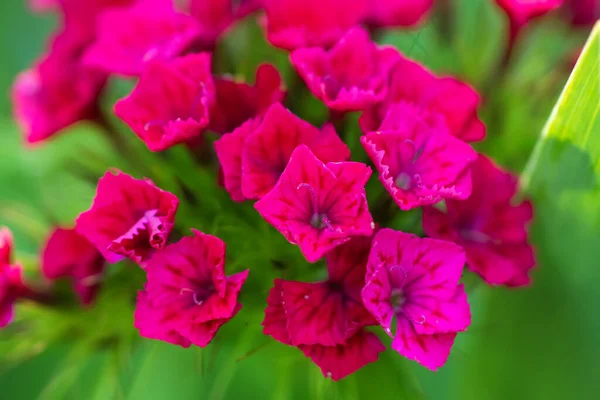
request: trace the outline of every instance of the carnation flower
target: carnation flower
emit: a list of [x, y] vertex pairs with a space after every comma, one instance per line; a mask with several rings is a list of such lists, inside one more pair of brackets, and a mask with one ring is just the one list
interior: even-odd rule
[[428, 11], [433, 7], [433, 0], [378, 0], [370, 3], [368, 7], [368, 11], [366, 21], [370, 26], [381, 27], [405, 27], [414, 25], [420, 22]]
[[265, 25], [268, 39], [274, 46], [288, 50], [292, 50], [300, 48], [317, 46], [330, 47], [343, 36], [345, 32], [358, 23], [365, 14], [366, 0], [263, 0], [266, 13]]
[[514, 198], [517, 192], [517, 177], [500, 169], [484, 156], [480, 155], [476, 162], [472, 165], [472, 173], [473, 187], [471, 196], [465, 201], [446, 200], [446, 212], [430, 207], [424, 208], [423, 227], [428, 236], [458, 243], [466, 250], [467, 264], [472, 271], [477, 273], [488, 283], [494, 285], [521, 286], [530, 283], [529, 272], [535, 265], [534, 251], [528, 241], [528, 224], [534, 215], [530, 201], [515, 202]]
[[73, 229], [57, 228], [52, 233], [48, 240], [42, 253], [41, 263], [43, 272], [46, 277], [53, 280], [65, 277], [72, 279], [74, 289], [83, 304], [90, 304], [94, 299], [100, 286], [100, 279], [104, 270], [105, 260], [101, 253], [86, 239]]
[[166, 341], [187, 348], [192, 344], [201, 347], [208, 345], [222, 325], [234, 317], [241, 308], [238, 298], [239, 293], [248, 275], [248, 270], [227, 277], [224, 272], [225, 256], [225, 243], [216, 237], [193, 230], [194, 237], [185, 237], [177, 242], [166, 247], [155, 255], [148, 264], [147, 273], [148, 282], [144, 291], [139, 292], [134, 324], [140, 331], [141, 335], [149, 338]]
[[316, 262], [327, 252], [356, 236], [370, 236], [375, 228], [369, 211], [364, 187], [371, 174], [371, 169], [364, 164], [352, 162], [332, 162], [325, 164], [318, 159], [306, 145], [300, 145], [293, 153], [288, 164], [276, 185], [271, 191], [254, 205], [263, 218], [283, 234], [290, 243], [297, 244], [308, 262]]
[[[404, 356], [415, 361], [432, 370], [436, 370], [445, 364], [457, 333], [466, 330], [471, 321], [470, 309], [463, 286], [459, 284], [465, 260], [464, 251], [455, 244], [431, 239], [422, 239], [412, 235], [387, 229], [383, 229], [375, 235], [367, 267], [367, 282], [362, 291], [362, 296], [365, 306], [393, 339], [392, 348]], [[396, 323], [395, 332], [391, 323], [395, 317]]]
[[148, 63], [143, 72], [137, 85], [131, 94], [115, 104], [115, 114], [125, 121], [152, 151], [162, 151], [174, 145], [199, 136], [210, 121], [209, 112], [215, 101], [215, 88], [210, 69], [211, 56], [207, 52], [181, 57], [169, 62], [157, 61]]
[[443, 199], [467, 199], [471, 192], [470, 164], [476, 160], [477, 154], [469, 145], [449, 134], [444, 125], [434, 128], [414, 113], [412, 107], [394, 108], [395, 116], [402, 116], [404, 126], [400, 126], [395, 130], [370, 132], [361, 138], [363, 146], [379, 172], [379, 179], [402, 210], [407, 210], [424, 205], [434, 204]]
[[99, 181], [95, 199], [91, 208], [79, 216], [76, 225], [77, 232], [91, 242], [109, 262], [113, 263], [127, 257], [142, 265], [146, 262], [155, 251], [163, 248], [173, 227], [175, 215], [179, 202], [176, 196], [160, 189], [147, 179], [138, 180], [117, 170], [115, 173], [107, 172]]
[[364, 112], [359, 120], [362, 130], [366, 133], [379, 130], [391, 104], [398, 103], [408, 103], [443, 120], [451, 134], [466, 142], [481, 141], [485, 136], [485, 126], [479, 119], [477, 115], [480, 99], [476, 91], [467, 85], [451, 77], [438, 77], [414, 61], [404, 58], [396, 66], [392, 73], [390, 85], [386, 99], [380, 104]]
[[367, 31], [356, 27], [346, 34], [331, 50], [327, 51], [319, 47], [299, 49], [293, 52], [290, 57], [292, 63], [313, 94], [322, 101], [331, 109], [342, 111], [359, 111], [383, 101], [387, 93], [390, 73], [394, 66], [400, 59], [400, 53], [393, 47], [379, 47], [370, 41]]
[[294, 150], [300, 145], [306, 145], [322, 162], [341, 161], [349, 158], [349, 150], [337, 135], [332, 125], [326, 125], [320, 130], [297, 117], [279, 103], [275, 103], [269, 109], [260, 123], [256, 120], [248, 122], [230, 134], [225, 135], [215, 142], [215, 149], [220, 162], [223, 167], [225, 186], [234, 200], [239, 201], [246, 199], [260, 199], [274, 188], [285, 168]]

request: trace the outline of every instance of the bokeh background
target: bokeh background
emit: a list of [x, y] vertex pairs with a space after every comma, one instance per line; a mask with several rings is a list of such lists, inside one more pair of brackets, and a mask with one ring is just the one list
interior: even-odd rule
[[[19, 343], [0, 335], [0, 399], [122, 399], [321, 398], [352, 398], [466, 400], [545, 399], [599, 399], [600, 395], [600, 229], [599, 164], [577, 147], [558, 142], [542, 154], [546, 167], [534, 170], [533, 177], [545, 182], [532, 188], [538, 211], [533, 233], [539, 260], [532, 287], [516, 290], [473, 284], [468, 294], [474, 311], [473, 326], [460, 336], [447, 365], [435, 374], [388, 351], [381, 362], [364, 368], [341, 386], [322, 379], [317, 369], [299, 353], [264, 338], [243, 351], [240, 344], [219, 343], [203, 352], [197, 349], [184, 350], [143, 339], [125, 350], [126, 360], [116, 359], [113, 353], [99, 348], [89, 351], [69, 340], [29, 343], [26, 334]], [[378, 41], [393, 44], [437, 72], [459, 75], [480, 90], [486, 100], [482, 116], [488, 126], [489, 138], [478, 148], [492, 155], [501, 165], [518, 173], [524, 169], [591, 28], [574, 28], [557, 13], [532, 24], [518, 44], [507, 71], [497, 69], [506, 50], [507, 20], [492, 0], [453, 0], [447, 16], [435, 13], [429, 22], [417, 30], [386, 33]], [[92, 127], [83, 125], [39, 148], [25, 149], [11, 115], [10, 86], [16, 74], [36, 60], [56, 22], [53, 16], [30, 14], [23, 0], [4, 0], [0, 5], [0, 219], [0, 225], [8, 225], [14, 232], [18, 257], [29, 271], [36, 269], [37, 253], [53, 223], [70, 221], [90, 204], [94, 188], [76, 177], [71, 167], [73, 158], [84, 157], [80, 145], [103, 147], [104, 143]], [[291, 73], [284, 54], [267, 48], [256, 25], [247, 22], [230, 34], [225, 47], [238, 52], [239, 62], [232, 71], [247, 77], [259, 60], [267, 58], [277, 64], [288, 78]], [[112, 311], [96, 319], [93, 310], [84, 311], [90, 324], [131, 324], [132, 313], [115, 301]], [[244, 335], [248, 321], [239, 321], [223, 329], [234, 335]], [[600, 54], [598, 46], [598, 59], [587, 90], [598, 89]], [[599, 149], [600, 126], [597, 122], [591, 133]], [[112, 83], [109, 96], [121, 94], [120, 83]], [[448, 30], [443, 35], [436, 25], [444, 23]]]

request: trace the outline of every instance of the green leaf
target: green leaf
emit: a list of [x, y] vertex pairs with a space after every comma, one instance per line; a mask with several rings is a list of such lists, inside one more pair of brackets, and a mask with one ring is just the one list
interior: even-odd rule
[[597, 361], [600, 357], [600, 348], [597, 343], [600, 324], [598, 285], [600, 276], [600, 24], [595, 29], [545, 128], [523, 176], [524, 191], [534, 200], [536, 217], [532, 233], [537, 249], [539, 265], [533, 277], [533, 287], [523, 290], [488, 289], [485, 293], [486, 315], [468, 351], [472, 358], [465, 371], [455, 383], [460, 399], [590, 399], [600, 392], [600, 382], [597, 378]]

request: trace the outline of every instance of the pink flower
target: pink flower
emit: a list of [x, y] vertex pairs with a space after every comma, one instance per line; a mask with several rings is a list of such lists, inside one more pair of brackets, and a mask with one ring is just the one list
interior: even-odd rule
[[[288, 337], [284, 342], [295, 346], [319, 344], [325, 346], [332, 346], [343, 344], [365, 326], [374, 325], [375, 321], [363, 305], [360, 292], [365, 283], [366, 265], [371, 243], [371, 237], [357, 237], [327, 253], [328, 278], [325, 282], [307, 283], [294, 281], [276, 280], [275, 285], [280, 292], [285, 313], [285, 334], [279, 335], [275, 332], [274, 337]], [[266, 317], [263, 323], [265, 334], [280, 329], [280, 323]], [[267, 309], [266, 316], [271, 313]]]
[[479, 95], [469, 86], [453, 78], [448, 77], [440, 78], [435, 75], [414, 61], [404, 58], [396, 66], [392, 75], [387, 97], [384, 102], [364, 112], [359, 120], [362, 130], [366, 133], [379, 130], [382, 122], [388, 113], [389, 106], [394, 103], [407, 103], [434, 115], [445, 123], [451, 134], [467, 142], [479, 141], [485, 137], [485, 127], [476, 114], [480, 103]]
[[511, 25], [511, 30], [515, 32], [535, 18], [543, 15], [558, 8], [563, 4], [563, 0], [496, 0], [497, 4], [504, 10], [510, 19]]
[[201, 28], [201, 41], [209, 48], [214, 47], [215, 43], [226, 30], [239, 19], [258, 9], [260, 5], [258, 0], [189, 0], [189, 13], [199, 21]]
[[240, 201], [247, 199], [259, 199], [266, 195], [275, 186], [286, 166], [294, 150], [301, 144], [307, 145], [322, 162], [341, 161], [348, 159], [350, 155], [349, 150], [337, 135], [332, 125], [326, 125], [320, 130], [297, 117], [279, 103], [275, 103], [267, 111], [261, 124], [256, 120], [250, 121], [230, 134], [225, 135], [215, 142], [215, 149], [224, 171], [225, 185], [233, 200]]
[[362, 163], [344, 162], [323, 164], [305, 145], [300, 145], [293, 153], [288, 164], [276, 185], [271, 191], [255, 204], [257, 211], [292, 243], [298, 245], [305, 258], [310, 262], [316, 262], [327, 252], [349, 240], [354, 236], [369, 236], [373, 232], [374, 224], [369, 211], [364, 187], [371, 174], [371, 169]]
[[98, 32], [96, 41], [88, 50], [84, 56], [83, 60], [86, 65], [92, 66], [108, 72], [126, 76], [136, 76], [141, 73], [145, 64], [152, 60], [170, 60], [188, 51], [199, 40], [200, 32], [200, 27], [193, 17], [175, 12], [163, 7], [144, 7], [139, 5], [127, 8], [116, 8], [105, 11], [100, 17], [98, 23]]
[[[392, 348], [404, 356], [415, 361], [432, 370], [436, 370], [446, 362], [457, 332], [465, 331], [471, 323], [470, 311], [463, 285], [459, 285], [465, 260], [464, 250], [452, 243], [429, 239], [425, 239], [389, 229], [382, 229], [374, 238], [367, 268], [367, 282], [362, 291], [362, 296], [365, 306], [393, 339]], [[392, 319], [396, 317], [396, 330], [392, 333]]]
[[593, 25], [600, 17], [600, 2], [597, 0], [567, 0], [565, 2], [567, 7], [569, 11], [574, 25]]
[[235, 316], [242, 306], [237, 299], [242, 286], [247, 278], [248, 270], [227, 277], [224, 272], [225, 254], [225, 243], [216, 237], [192, 230], [194, 234], [166, 247], [155, 255], [148, 264], [147, 273], [148, 282], [145, 291], [140, 291], [136, 309], [134, 326], [139, 329], [142, 336], [165, 341], [188, 348], [192, 344], [203, 347], [209, 344], [221, 326]]
[[100, 286], [99, 282], [104, 270], [105, 259], [89, 241], [72, 229], [57, 228], [52, 233], [46, 244], [42, 254], [42, 271], [47, 278], [54, 280], [60, 278], [67, 277], [72, 279], [74, 289], [83, 304], [90, 304], [94, 299]]
[[0, 230], [0, 265], [5, 265], [11, 263], [12, 257], [13, 239], [11, 231], [7, 227], [2, 227]]
[[82, 120], [97, 118], [97, 100], [104, 86], [106, 79], [105, 75], [80, 65], [80, 53], [87, 46], [87, 42], [81, 42], [74, 31], [62, 31], [51, 43], [50, 52], [46, 55], [31, 68], [18, 75], [12, 89], [12, 95], [15, 117], [24, 133], [27, 143], [35, 143], [45, 140], [64, 129]]
[[393, 27], [400, 26], [404, 27], [416, 25], [422, 20], [425, 15], [433, 6], [433, 0], [378, 0], [370, 3], [368, 7], [368, 11], [366, 20], [369, 25], [377, 27]]
[[216, 93], [216, 103], [210, 113], [210, 129], [220, 134], [231, 132], [250, 119], [264, 114], [272, 104], [282, 102], [285, 96], [285, 91], [281, 76], [275, 67], [269, 64], [263, 64], [257, 69], [254, 87], [244, 82], [238, 82], [229, 77], [215, 77]]
[[91, 242], [109, 262], [113, 263], [122, 260], [125, 256], [136, 262], [144, 264], [155, 251], [163, 248], [173, 227], [175, 215], [179, 203], [177, 197], [170, 193], [160, 189], [147, 179], [138, 180], [117, 170], [115, 174], [108, 172], [100, 180], [92, 207], [87, 211], [81, 214], [77, 220], [76, 227], [77, 232]]
[[294, 50], [290, 57], [292, 63], [313, 94], [322, 101], [331, 109], [342, 111], [358, 111], [374, 105], [384, 100], [387, 94], [389, 75], [394, 66], [400, 59], [400, 55], [396, 49], [391, 47], [379, 47], [370, 40], [367, 32], [359, 27], [348, 32], [331, 50], [327, 51], [319, 47]]
[[488, 283], [493, 285], [521, 286], [530, 283], [529, 272], [536, 265], [534, 252], [528, 241], [528, 223], [533, 217], [532, 205], [529, 201], [513, 202], [517, 191], [517, 177], [500, 169], [481, 154], [472, 167], [473, 190], [471, 196], [465, 201], [446, 200], [446, 212], [430, 207], [424, 209], [423, 227], [428, 236], [454, 242], [465, 248], [467, 256], [467, 264], [472, 271], [477, 273]]
[[14, 313], [14, 304], [21, 296], [25, 288], [22, 279], [22, 273], [20, 265], [11, 265], [12, 255], [12, 250], [13, 244], [11, 232], [6, 228], [1, 228], [0, 231], [0, 329], [6, 326], [12, 321]]
[[445, 128], [433, 128], [415, 115], [409, 107], [408, 112], [401, 109], [394, 109], [398, 116], [405, 112], [404, 126], [396, 130], [371, 132], [360, 138], [363, 146], [379, 172], [379, 179], [401, 209], [406, 210], [425, 205], [434, 204], [444, 199], [466, 199], [471, 194], [471, 180], [469, 167], [477, 158], [475, 151], [467, 144], [449, 134]]
[[209, 123], [209, 111], [215, 101], [215, 89], [210, 70], [211, 56], [207, 53], [185, 55], [170, 62], [158, 61], [149, 63], [143, 72], [137, 85], [129, 96], [116, 103], [115, 108], [116, 115], [125, 121], [152, 151], [162, 151], [174, 145], [199, 136]]
[[343, 36], [346, 32], [360, 21], [364, 15], [366, 3], [364, 0], [263, 0], [266, 13], [265, 25], [268, 39], [274, 46], [288, 50], [292, 50], [304, 47], [314, 47], [319, 46], [330, 47]]

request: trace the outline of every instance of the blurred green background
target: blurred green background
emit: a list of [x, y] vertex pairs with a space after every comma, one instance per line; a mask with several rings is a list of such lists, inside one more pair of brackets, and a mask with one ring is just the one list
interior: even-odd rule
[[[600, 41], [596, 40], [565, 96], [526, 170], [527, 191], [536, 201], [537, 219], [532, 232], [540, 261], [531, 288], [513, 290], [473, 284], [468, 294], [474, 313], [472, 328], [460, 335], [446, 366], [435, 374], [388, 351], [378, 361], [338, 384], [323, 379], [318, 369], [294, 349], [289, 349], [260, 334], [260, 314], [242, 314], [224, 327], [219, 339], [205, 349], [184, 350], [166, 344], [138, 339], [132, 325], [132, 299], [142, 280], [139, 271], [116, 265], [97, 308], [62, 314], [19, 307], [19, 319], [35, 319], [34, 327], [46, 334], [31, 334], [14, 329], [0, 336], [0, 398], [9, 399], [176, 399], [269, 398], [277, 399], [338, 398], [501, 400], [508, 399], [600, 399], [600, 295], [597, 287], [600, 280], [600, 94]], [[507, 72], [497, 69], [505, 50], [506, 19], [491, 0], [456, 0], [447, 21], [453, 34], [444, 36], [437, 28], [444, 17], [436, 13], [428, 23], [416, 31], [386, 33], [379, 40], [395, 45], [436, 71], [455, 74], [477, 87], [484, 95], [485, 107], [481, 114], [489, 128], [489, 138], [478, 147], [510, 170], [522, 172], [560, 94], [589, 30], [574, 30], [556, 14], [534, 23], [520, 42]], [[34, 149], [25, 149], [11, 116], [9, 93], [13, 78], [43, 51], [44, 41], [55, 25], [54, 17], [30, 14], [21, 0], [5, 0], [0, 8], [0, 225], [8, 225], [15, 234], [17, 255], [34, 278], [38, 251], [53, 223], [69, 224], [78, 213], [88, 207], [94, 192], [93, 181], [75, 173], [83, 157], [88, 168], [99, 171], [109, 164], [128, 169], [92, 127], [82, 124], [55, 140]], [[233, 32], [221, 49], [235, 55], [234, 72], [248, 77], [262, 58], [275, 62], [289, 79], [290, 73], [285, 54], [267, 48], [254, 24], [246, 23]], [[71, 331], [75, 320], [83, 331], [103, 331], [122, 338], [117, 345], [95, 341], [93, 348]], [[122, 84], [112, 82], [107, 98], [113, 98], [123, 92]], [[319, 118], [320, 109], [311, 102], [301, 113]], [[180, 154], [173, 151], [171, 159], [182, 165]], [[205, 183], [205, 177], [177, 177]], [[141, 159], [150, 165], [154, 159], [149, 155]], [[126, 284], [119, 278], [134, 275]], [[151, 173], [162, 174], [157, 165]]]

